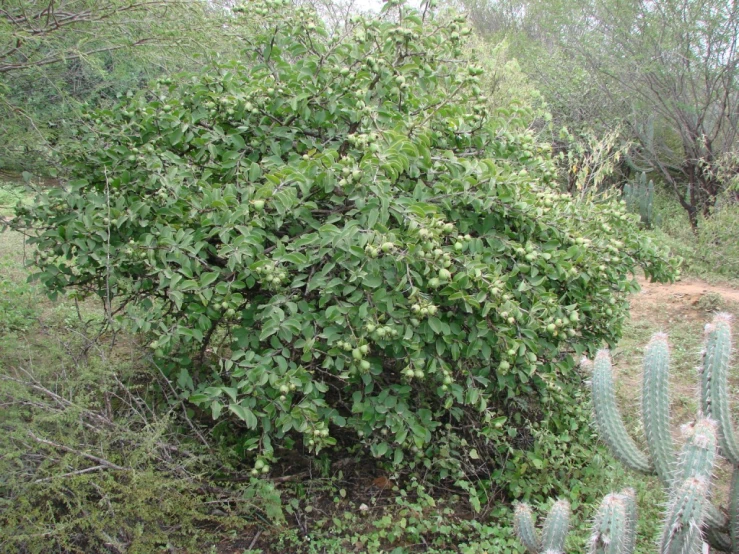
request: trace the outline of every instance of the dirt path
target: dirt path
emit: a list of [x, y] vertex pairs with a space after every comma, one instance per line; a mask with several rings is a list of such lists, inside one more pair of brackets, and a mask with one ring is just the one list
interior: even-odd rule
[[639, 283], [642, 289], [631, 301], [632, 318], [638, 319], [645, 315], [646, 310], [673, 311], [683, 309], [696, 309], [706, 311], [714, 311], [725, 308], [726, 303], [739, 304], [739, 289], [720, 285], [713, 285], [694, 278], [687, 278], [672, 284], [649, 283], [645, 278], [638, 278]]

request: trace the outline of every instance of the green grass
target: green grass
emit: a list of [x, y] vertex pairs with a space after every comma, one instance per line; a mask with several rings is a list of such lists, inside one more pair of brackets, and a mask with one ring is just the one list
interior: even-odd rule
[[15, 207], [18, 203], [29, 203], [32, 201], [26, 186], [16, 183], [0, 180], [0, 217], [13, 215], [12, 214]]
[[739, 203], [724, 198], [719, 201], [709, 218], [700, 218], [698, 231], [693, 233], [685, 210], [672, 197], [662, 194], [656, 197], [655, 210], [658, 227], [652, 232], [656, 240], [670, 247], [671, 251], [684, 259], [683, 270], [685, 274], [701, 278], [716, 283], [739, 284]]

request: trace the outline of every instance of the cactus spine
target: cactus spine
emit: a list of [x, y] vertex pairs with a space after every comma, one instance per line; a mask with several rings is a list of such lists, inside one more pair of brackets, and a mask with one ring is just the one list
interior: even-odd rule
[[518, 504], [515, 509], [514, 518], [514, 531], [526, 549], [529, 554], [564, 554], [564, 544], [569, 529], [570, 509], [569, 503], [563, 499], [554, 503], [548, 514], [543, 526], [541, 538], [539, 538], [535, 527], [533, 515], [530, 506], [524, 503]]
[[593, 366], [592, 389], [596, 424], [603, 439], [608, 445], [615, 457], [625, 465], [633, 470], [649, 474], [653, 472], [653, 467], [647, 456], [641, 452], [633, 440], [629, 435], [626, 429], [616, 403], [615, 392], [612, 375], [610, 353], [606, 350], [602, 350], [597, 353]]

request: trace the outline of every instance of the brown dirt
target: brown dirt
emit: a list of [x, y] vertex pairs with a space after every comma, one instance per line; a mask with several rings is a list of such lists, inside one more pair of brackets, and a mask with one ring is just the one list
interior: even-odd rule
[[642, 289], [632, 303], [632, 309], [636, 310], [635, 316], [643, 310], [644, 304], [651, 305], [662, 305], [674, 303], [696, 305], [707, 295], [713, 294], [718, 295], [725, 301], [739, 303], [739, 289], [716, 285], [712, 285], [698, 279], [686, 279], [670, 284], [651, 283], [645, 279], [639, 278], [639, 283]]

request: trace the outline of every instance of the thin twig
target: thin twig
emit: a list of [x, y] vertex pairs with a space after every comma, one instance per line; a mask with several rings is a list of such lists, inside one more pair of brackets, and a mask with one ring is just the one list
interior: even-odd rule
[[51, 481], [57, 479], [78, 475], [101, 470], [107, 467], [103, 465], [98, 465], [91, 467], [85, 469], [54, 476], [35, 480], [34, 483], [38, 484], [39, 483]]
[[67, 446], [56, 443], [36, 436], [33, 432], [29, 431], [28, 435], [37, 442], [51, 446], [57, 449], [83, 457], [98, 463], [110, 469], [121, 471], [130, 471], [130, 469], [120, 466], [102, 458], [83, 452], [74, 449]]

